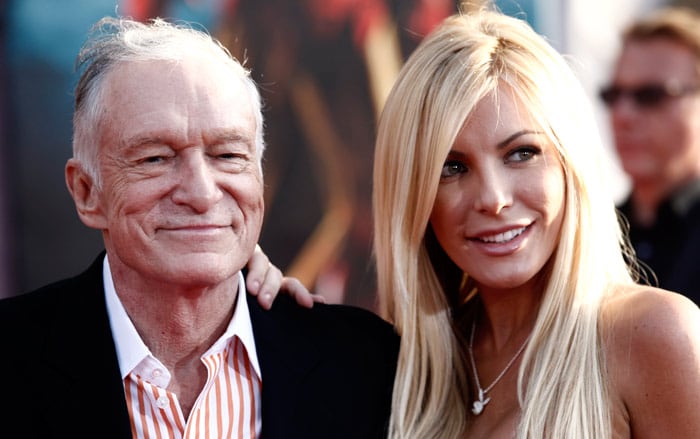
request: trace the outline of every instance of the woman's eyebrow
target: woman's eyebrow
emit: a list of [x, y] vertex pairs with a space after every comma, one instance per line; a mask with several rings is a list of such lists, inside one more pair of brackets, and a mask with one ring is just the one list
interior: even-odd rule
[[533, 130], [529, 129], [523, 129], [513, 134], [504, 140], [497, 144], [497, 149], [501, 149], [505, 147], [518, 137], [529, 134], [542, 134], [542, 131]]

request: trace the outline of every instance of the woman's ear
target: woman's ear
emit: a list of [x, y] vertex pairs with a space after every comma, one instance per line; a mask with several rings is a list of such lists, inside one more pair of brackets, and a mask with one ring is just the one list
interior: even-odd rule
[[92, 228], [101, 230], [106, 229], [107, 222], [101, 204], [101, 193], [94, 181], [93, 177], [86, 172], [80, 161], [74, 158], [70, 158], [65, 167], [65, 172], [66, 184], [75, 204], [77, 212], [82, 222], [87, 226]]

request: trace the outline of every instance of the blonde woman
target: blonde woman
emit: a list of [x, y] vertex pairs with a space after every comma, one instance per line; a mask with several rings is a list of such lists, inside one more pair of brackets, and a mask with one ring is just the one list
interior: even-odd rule
[[382, 310], [402, 336], [389, 433], [393, 438], [617, 438], [700, 437], [700, 310], [687, 299], [674, 293], [637, 284], [626, 261], [632, 260], [617, 218], [608, 184], [601, 172], [602, 148], [588, 100], [564, 59], [524, 22], [489, 10], [470, 15], [450, 17], [419, 46], [403, 68], [385, 106], [378, 130], [374, 174], [375, 248]]

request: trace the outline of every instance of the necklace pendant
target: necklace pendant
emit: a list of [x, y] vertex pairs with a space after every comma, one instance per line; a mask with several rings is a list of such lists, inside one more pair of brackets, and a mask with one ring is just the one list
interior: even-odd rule
[[472, 411], [473, 415], [477, 415], [481, 414], [484, 408], [488, 403], [490, 401], [490, 397], [484, 399], [484, 391], [481, 389], [479, 389], [479, 399], [473, 402]]

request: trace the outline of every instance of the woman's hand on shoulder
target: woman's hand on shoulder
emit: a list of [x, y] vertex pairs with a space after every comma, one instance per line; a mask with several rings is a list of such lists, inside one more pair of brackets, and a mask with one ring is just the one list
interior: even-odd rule
[[300, 305], [309, 308], [311, 308], [315, 302], [324, 303], [325, 299], [320, 295], [310, 293], [308, 289], [296, 278], [283, 276], [281, 270], [271, 263], [266, 255], [257, 244], [255, 250], [248, 263], [248, 273], [246, 277], [246, 284], [248, 292], [252, 295], [257, 296], [259, 304], [265, 309], [270, 309], [277, 295], [280, 291], [291, 296]]
[[700, 309], [686, 297], [664, 290], [641, 286], [621, 287], [626, 290], [608, 302], [603, 310], [604, 338], [608, 368], [616, 395], [626, 407], [632, 436], [636, 438], [677, 437], [700, 437], [700, 419], [697, 415], [697, 410], [700, 405]]

